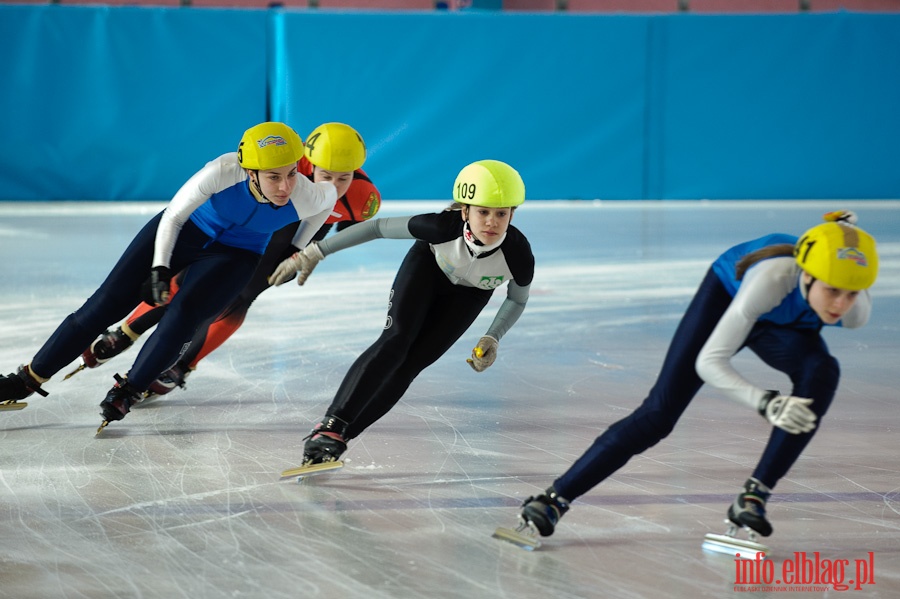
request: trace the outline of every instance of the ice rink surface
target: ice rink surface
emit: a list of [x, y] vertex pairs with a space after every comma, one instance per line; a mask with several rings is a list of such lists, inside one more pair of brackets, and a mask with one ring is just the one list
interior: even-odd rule
[[[900, 332], [900, 202], [740, 202], [526, 203], [512, 221], [530, 238], [538, 262], [531, 299], [521, 320], [502, 341], [497, 363], [478, 375], [464, 362], [503, 299], [500, 290], [475, 325], [441, 360], [421, 374], [396, 408], [350, 445], [344, 470], [299, 483], [279, 480], [281, 470], [299, 465], [304, 435], [323, 413], [350, 364], [381, 332], [392, 278], [410, 242], [381, 240], [328, 257], [301, 289], [292, 283], [262, 294], [241, 329], [188, 379], [187, 389], [145, 404], [95, 438], [99, 405], [117, 372], [126, 372], [136, 351], [63, 382], [62, 372], [46, 385], [50, 397], [31, 396], [26, 410], [0, 413], [0, 598], [136, 598], [595, 598], [774, 596], [900, 597], [900, 413], [897, 394]], [[490, 537], [496, 526], [515, 526], [519, 503], [548, 486], [604, 429], [636, 407], [652, 385], [672, 332], [710, 262], [731, 244], [774, 231], [796, 234], [819, 222], [823, 211], [848, 207], [858, 211], [861, 225], [878, 238], [882, 264], [870, 324], [861, 330], [826, 330], [826, 339], [843, 367], [838, 396], [814, 441], [774, 493], [768, 509], [776, 531], [768, 540], [775, 581], [788, 564], [817, 557], [843, 579], [790, 592], [780, 584], [738, 586], [735, 559], [700, 550], [704, 534], [724, 532], [724, 512], [761, 454], [770, 427], [758, 416], [704, 387], [671, 435], [579, 500], [540, 550], [531, 553]], [[61, 320], [95, 289], [131, 238], [162, 204], [0, 204], [0, 368], [6, 374], [29, 360]], [[763, 387], [788, 389], [786, 379], [749, 355], [738, 355], [739, 369]], [[386, 203], [381, 216], [438, 211], [443, 203]], [[862, 565], [874, 571], [860, 582]]]

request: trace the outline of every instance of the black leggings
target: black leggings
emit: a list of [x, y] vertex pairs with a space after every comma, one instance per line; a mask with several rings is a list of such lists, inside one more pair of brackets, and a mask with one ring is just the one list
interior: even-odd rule
[[345, 438], [352, 439], [388, 412], [398, 402], [417, 375], [443, 355], [471, 325], [490, 299], [492, 292], [452, 284], [438, 267], [427, 243], [417, 241], [406, 255], [393, 283], [385, 328], [378, 340], [360, 355], [345, 377], [327, 413], [349, 423]]
[[[158, 328], [141, 349], [129, 373], [129, 383], [141, 392], [163, 371], [172, 365], [181, 347], [189, 341], [199, 325], [220, 312], [248, 282], [260, 258], [259, 254], [213, 242], [189, 220], [179, 234], [171, 259], [172, 272], [188, 269], [179, 292], [174, 295]], [[41, 377], [49, 378], [79, 356], [90, 343], [109, 326], [122, 320], [141, 300], [141, 288], [150, 273], [157, 227], [161, 217], [161, 212], [139, 232], [100, 287], [80, 308], [65, 319], [37, 353], [31, 363], [32, 370]]]

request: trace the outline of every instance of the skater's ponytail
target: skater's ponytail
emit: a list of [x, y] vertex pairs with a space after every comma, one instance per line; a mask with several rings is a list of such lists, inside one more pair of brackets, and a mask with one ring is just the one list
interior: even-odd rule
[[742, 257], [736, 264], [736, 280], [740, 281], [748, 269], [755, 264], [763, 260], [776, 257], [780, 257], [793, 256], [794, 246], [791, 244], [777, 244], [761, 248]]

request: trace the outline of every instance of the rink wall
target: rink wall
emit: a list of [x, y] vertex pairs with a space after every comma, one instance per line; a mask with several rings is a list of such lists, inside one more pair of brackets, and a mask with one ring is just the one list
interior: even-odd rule
[[489, 157], [508, 161], [521, 171], [531, 198], [591, 199], [900, 198], [900, 171], [897, 167], [900, 109], [900, 15], [835, 13], [776, 15], [587, 15], [508, 13], [489, 11], [378, 14], [315, 11], [1, 5], [0, 10], [0, 101], [4, 138], [0, 148], [0, 200], [166, 200], [204, 162], [235, 147], [243, 129], [264, 119], [285, 120], [304, 135], [320, 122], [340, 119], [358, 128], [369, 143], [368, 171], [389, 200], [447, 198], [457, 170], [469, 161]]

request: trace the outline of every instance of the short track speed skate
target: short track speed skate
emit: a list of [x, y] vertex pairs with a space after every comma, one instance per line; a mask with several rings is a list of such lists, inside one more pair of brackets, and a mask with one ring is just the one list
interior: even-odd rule
[[518, 527], [514, 529], [502, 527], [498, 527], [491, 537], [508, 542], [528, 551], [533, 551], [540, 548], [542, 544], [538, 537], [538, 531], [532, 524], [522, 519]]
[[40, 381], [33, 376], [28, 365], [20, 365], [16, 372], [0, 377], [0, 411], [21, 410], [28, 406], [28, 402], [20, 401], [35, 393], [45, 397], [49, 394], [42, 389]]
[[516, 529], [502, 528], [497, 528], [492, 537], [509, 542], [529, 551], [537, 549], [542, 545], [537, 535], [546, 537], [552, 535], [560, 519], [569, 509], [569, 501], [559, 495], [552, 485], [541, 495], [529, 497], [523, 502], [521, 511], [519, 516], [520, 522]]
[[[746, 481], [742, 490], [728, 510], [726, 522], [728, 527], [724, 535], [710, 534], [706, 535], [702, 546], [704, 550], [727, 554], [747, 559], [756, 559], [761, 552], [763, 559], [770, 551], [768, 547], [758, 542], [758, 536], [770, 536], [773, 529], [766, 517], [766, 503], [771, 493], [770, 489], [760, 481], [751, 478]], [[747, 534], [747, 540], [738, 538], [737, 534], [742, 528]]]
[[82, 370], [95, 368], [121, 353], [133, 345], [136, 334], [133, 339], [125, 330], [127, 325], [112, 330], [108, 330], [92, 343], [90, 347], [82, 353], [78, 367], [64, 376], [64, 380], [68, 379]]
[[740, 528], [729, 520], [725, 520], [728, 526], [725, 534], [717, 534], [709, 533], [705, 535], [702, 548], [707, 551], [718, 553], [722, 553], [736, 557], [753, 560], [760, 554], [762, 560], [769, 555], [770, 551], [769, 547], [758, 542], [758, 534], [748, 527], [741, 528], [747, 533], [748, 539], [742, 539], [737, 536]]
[[304, 478], [321, 474], [342, 468], [344, 465], [344, 461], [332, 461], [330, 462], [325, 462], [305, 465], [283, 471], [281, 474], [281, 479], [292, 478], [296, 477], [298, 482], [302, 481]]

